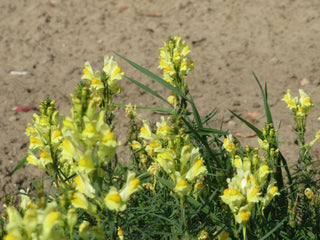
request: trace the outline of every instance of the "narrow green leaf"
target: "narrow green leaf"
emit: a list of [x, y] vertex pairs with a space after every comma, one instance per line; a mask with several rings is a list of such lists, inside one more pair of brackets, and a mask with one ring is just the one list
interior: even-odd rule
[[261, 238], [259, 239], [261, 240], [268, 239], [268, 237], [281, 227], [281, 226], [283, 223], [287, 218], [285, 218], [280, 222], [278, 222], [278, 223], [274, 228]]
[[192, 107], [194, 117], [197, 124], [198, 128], [203, 128], [203, 127], [202, 123], [201, 118], [197, 109], [194, 103], [192, 96], [190, 96], [190, 101], [189, 101]]
[[201, 128], [197, 130], [197, 134], [199, 134], [201, 136], [212, 134], [224, 135], [228, 135], [228, 132], [223, 131], [221, 130], [209, 128]]
[[170, 105], [166, 99], [165, 99], [157, 93], [145, 85], [127, 76], [124, 77], [126, 78], [141, 88], [145, 91], [148, 92], [158, 98]]
[[220, 219], [211, 212], [210, 211], [209, 207], [207, 206], [209, 205], [204, 205], [196, 200], [190, 196], [187, 195], [186, 198], [187, 201], [192, 205], [197, 208], [201, 208], [201, 211], [206, 214], [209, 214], [210, 218], [214, 221], [218, 223], [219, 223], [223, 224]]
[[[8, 176], [12, 176], [12, 174], [21, 168], [25, 163], [28, 156], [26, 155], [15, 167], [8, 175]], [[34, 153], [34, 154], [38, 152], [38, 149], [35, 149], [31, 151]]]
[[168, 89], [175, 93], [186, 100], [189, 101], [189, 99], [180, 91], [172, 85], [169, 83], [165, 81], [160, 77], [143, 67], [133, 62], [126, 58], [115, 52], [114, 52], [115, 54], [127, 62], [135, 68], [156, 82], [157, 82]]
[[[164, 113], [169, 114], [173, 113], [172, 112], [172, 109], [163, 108], [157, 107], [144, 107], [138, 106], [135, 108], [139, 109], [150, 110]], [[119, 103], [118, 105], [117, 103], [117, 106], [124, 107], [126, 107], [126, 104]]]
[[232, 114], [244, 123], [251, 129], [255, 132], [260, 139], [263, 139], [263, 135], [262, 131], [261, 131], [253, 125], [241, 117], [237, 114], [230, 110], [229, 110]]
[[265, 84], [265, 90], [263, 90], [263, 88], [259, 80], [255, 74], [253, 71], [253, 73], [254, 77], [258, 84], [261, 91], [261, 93], [263, 97], [264, 104], [267, 120], [267, 122], [268, 124], [273, 123], [271, 112], [267, 101], [267, 95], [268, 97], [267, 88], [267, 84]]
[[175, 186], [174, 185], [172, 182], [158, 176], [153, 175], [160, 181], [160, 182], [171, 190], [173, 190]]

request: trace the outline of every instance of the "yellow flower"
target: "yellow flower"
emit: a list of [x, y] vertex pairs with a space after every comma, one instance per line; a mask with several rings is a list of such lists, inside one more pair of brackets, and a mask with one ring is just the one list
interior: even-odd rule
[[95, 189], [92, 187], [91, 182], [87, 174], [86, 173], [78, 172], [77, 171], [77, 176], [74, 178], [76, 186], [76, 190], [84, 194], [90, 198], [94, 198], [95, 196]]
[[248, 191], [248, 193], [247, 198], [248, 202], [259, 202], [260, 200], [259, 195], [261, 195], [260, 190], [256, 187], [254, 187]]
[[266, 182], [268, 175], [272, 172], [269, 170], [269, 166], [265, 164], [261, 164], [258, 170], [256, 171], [255, 176], [260, 186], [263, 186]]
[[85, 158], [85, 155], [83, 158], [78, 161], [78, 168], [76, 168], [80, 171], [86, 173], [84, 174], [89, 174], [93, 172], [95, 169], [94, 165], [93, 164], [91, 161], [91, 158], [90, 160]]
[[124, 232], [119, 226], [118, 229], [117, 233], [120, 240], [123, 240], [124, 238], [123, 234], [124, 236]]
[[171, 95], [167, 98], [167, 100], [169, 103], [170, 104], [176, 106], [178, 102], [177, 98], [175, 97], [177, 96]]
[[77, 193], [73, 194], [73, 197], [71, 201], [72, 205], [76, 208], [80, 208], [85, 210], [86, 211], [90, 214], [92, 215], [96, 213], [97, 208], [96, 205], [93, 204], [89, 202], [85, 195], [79, 192], [75, 192]]
[[210, 237], [209, 233], [204, 230], [202, 230], [198, 235], [198, 240], [205, 240], [210, 238]]
[[140, 132], [139, 137], [143, 138], [147, 140], [151, 140], [152, 136], [152, 132], [149, 122], [145, 120], [143, 120], [143, 125], [140, 129]]
[[262, 211], [264, 210], [275, 196], [280, 195], [280, 193], [278, 191], [278, 187], [277, 187], [273, 185], [277, 182], [273, 179], [272, 179], [269, 184], [268, 186], [266, 195], [263, 197], [262, 202], [263, 208], [262, 206]]
[[7, 207], [6, 211], [8, 215], [8, 223], [6, 227], [8, 233], [17, 233], [16, 237], [17, 236], [19, 236], [18, 234], [20, 232], [19, 229], [21, 229], [23, 226], [23, 220], [20, 214], [15, 207], [11, 206], [9, 207]]
[[97, 78], [93, 78], [91, 81], [90, 90], [93, 91], [99, 91], [100, 89], [104, 89], [104, 85], [102, 81], [101, 80]]
[[51, 138], [51, 142], [54, 144], [56, 144], [60, 143], [60, 142], [62, 139], [63, 138], [62, 135], [61, 131], [58, 129], [54, 129], [52, 132]]
[[133, 140], [131, 144], [132, 149], [136, 150], [140, 150], [142, 148], [141, 143], [135, 140]]
[[40, 148], [44, 146], [44, 145], [41, 140], [37, 137], [31, 137], [29, 138], [30, 144], [29, 148], [31, 149]]
[[10, 233], [8, 234], [4, 237], [4, 240], [22, 240], [24, 239], [20, 236], [17, 236], [13, 234]]
[[191, 182], [200, 175], [206, 173], [207, 173], [207, 169], [203, 162], [201, 158], [199, 158], [186, 174], [186, 179]]
[[30, 208], [32, 205], [32, 201], [30, 196], [28, 196], [29, 189], [27, 187], [27, 191], [23, 190], [25, 189], [20, 189], [19, 193], [21, 194], [21, 200], [20, 207], [25, 210], [28, 208]]
[[109, 78], [107, 79], [108, 85], [111, 89], [115, 90], [116, 86], [117, 87], [115, 83], [117, 81], [115, 80], [120, 80], [124, 74], [122, 71], [122, 69], [118, 66], [117, 62], [113, 61], [113, 57], [105, 56], [104, 59], [104, 65], [103, 70]]
[[303, 108], [299, 107], [296, 113], [296, 116], [301, 117], [307, 116], [306, 115], [306, 113]]
[[82, 137], [85, 142], [88, 146], [91, 146], [95, 144], [98, 139], [99, 135], [95, 127], [92, 123], [87, 123], [87, 124], [85, 128], [82, 132]]
[[312, 101], [311, 101], [309, 96], [301, 89], [299, 89], [300, 99], [299, 97], [299, 102], [301, 107], [304, 111], [307, 115], [308, 113], [314, 105], [313, 105]]
[[287, 94], [285, 94], [283, 99], [281, 99], [287, 103], [287, 108], [288, 108], [294, 112], [294, 114], [297, 110], [297, 98], [293, 98], [291, 95], [289, 88], [287, 91]]
[[136, 192], [140, 190], [141, 189], [140, 184], [140, 179], [135, 177], [135, 173], [133, 172], [128, 172], [127, 180], [126, 183], [120, 192], [121, 193], [119, 193], [123, 202], [127, 202], [130, 196], [131, 195]]
[[233, 188], [231, 190], [227, 188], [226, 190], [225, 188], [223, 195], [219, 197], [221, 197], [222, 201], [229, 205], [230, 208], [232, 212], [236, 212], [240, 207], [243, 201], [244, 203], [245, 199], [245, 198], [237, 189]]
[[235, 144], [234, 144], [232, 135], [230, 133], [227, 137], [227, 138], [224, 139], [224, 145], [223, 143], [224, 148], [231, 154], [232, 157], [235, 154], [236, 150]]
[[87, 60], [85, 63], [85, 68], [83, 70], [84, 76], [83, 74], [82, 79], [86, 79], [91, 80], [94, 78], [94, 74], [91, 66], [89, 62]]
[[240, 210], [237, 216], [236, 217], [237, 222], [240, 224], [242, 224], [246, 222], [250, 219], [251, 213], [250, 211], [244, 211], [246, 210], [242, 211]]
[[63, 220], [62, 220], [60, 212], [54, 211], [53, 211], [49, 213], [45, 216], [43, 223], [44, 237], [47, 238], [51, 232], [51, 231], [55, 225], [61, 225], [63, 224]]
[[89, 239], [90, 232], [89, 227], [90, 223], [87, 221], [83, 221], [79, 226], [79, 236], [82, 237], [80, 238], [85, 240]]
[[175, 163], [173, 154], [167, 151], [159, 153], [158, 152], [156, 159], [155, 159], [164, 170], [166, 172], [170, 175], [175, 172]]
[[236, 155], [233, 160], [233, 165], [235, 168], [242, 169], [242, 158], [241, 160], [240, 156]]
[[[231, 238], [229, 236], [228, 232], [224, 231], [223, 231], [214, 239], [219, 240], [231, 240]], [[215, 234], [218, 232], [213, 233]]]
[[104, 202], [108, 209], [115, 211], [121, 211], [125, 210], [126, 206], [126, 204], [122, 201], [121, 197], [115, 187], [110, 187], [110, 189], [108, 193], [104, 199]]
[[189, 194], [190, 190], [191, 190], [191, 186], [188, 184], [186, 180], [182, 178], [179, 172], [177, 172], [175, 173], [176, 179], [176, 185], [174, 189], [174, 192], [178, 194], [179, 197], [183, 197], [188, 194]]
[[131, 104], [127, 104], [126, 107], [125, 111], [126, 113], [126, 117], [128, 117], [130, 115], [134, 118], [138, 116], [137, 111], [137, 105], [132, 106]]
[[309, 199], [313, 198], [314, 194], [312, 190], [310, 188], [306, 188], [304, 194], [305, 192], [306, 197]]

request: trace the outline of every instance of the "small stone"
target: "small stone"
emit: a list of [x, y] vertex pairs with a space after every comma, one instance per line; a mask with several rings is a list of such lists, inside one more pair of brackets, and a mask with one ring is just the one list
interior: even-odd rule
[[235, 127], [236, 126], [236, 122], [232, 120], [231, 120], [227, 123], [228, 125], [228, 127]]

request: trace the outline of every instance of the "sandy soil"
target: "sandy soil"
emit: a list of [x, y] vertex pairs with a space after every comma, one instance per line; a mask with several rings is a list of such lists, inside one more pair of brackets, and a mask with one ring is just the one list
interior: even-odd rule
[[[115, 51], [159, 74], [158, 63], [159, 49], [168, 36], [179, 35], [186, 39], [191, 49], [196, 68], [189, 76], [188, 81], [191, 92], [202, 115], [206, 114], [216, 107], [219, 112], [211, 123], [212, 127], [219, 128], [222, 122], [224, 130], [229, 129], [231, 133], [249, 136], [254, 133], [230, 115], [229, 108], [260, 127], [264, 126], [265, 118], [262, 99], [257, 85], [252, 75], [253, 70], [264, 85], [267, 81], [269, 92], [269, 101], [276, 126], [281, 122], [280, 135], [281, 151], [293, 165], [297, 159], [292, 116], [281, 99], [289, 87], [296, 96], [304, 78], [310, 82], [302, 88], [311, 96], [315, 104], [308, 123], [308, 141], [320, 129], [319, 116], [320, 97], [318, 93], [320, 89], [320, 0], [303, 1], [291, 0], [276, 1], [248, 0], [206, 0], [202, 1], [170, 0], [166, 1], [146, 0], [137, 1], [89, 0], [80, 1], [44, 0], [13, 0], [0, 2], [0, 82], [0, 127], [1, 131], [0, 144], [0, 200], [8, 193], [15, 194], [19, 188], [30, 186], [28, 179], [40, 176], [38, 171], [32, 167], [24, 167], [11, 177], [6, 176], [25, 155], [28, 147], [28, 139], [23, 133], [34, 112], [16, 112], [11, 109], [19, 105], [38, 107], [40, 100], [48, 96], [57, 100], [57, 106], [62, 114], [69, 115], [70, 103], [69, 95], [80, 80], [84, 61], [89, 60], [95, 69], [101, 69], [104, 55], [111, 55]], [[124, 90], [115, 101], [123, 103], [131, 103], [143, 106], [162, 106], [151, 96], [144, 93], [124, 78], [121, 83]], [[167, 92], [137, 72], [122, 60], [116, 57], [126, 74], [153, 88], [166, 96]], [[119, 109], [117, 125], [119, 139], [125, 144], [127, 124], [123, 109]], [[160, 115], [149, 112], [142, 112], [143, 117], [157, 120]], [[256, 138], [242, 138], [245, 143], [256, 144]], [[120, 148], [120, 158], [125, 161], [127, 156]], [[26, 75], [13, 75], [11, 71], [26, 72]], [[258, 116], [249, 119], [248, 112]], [[315, 148], [316, 157], [320, 148], [318, 144]]]

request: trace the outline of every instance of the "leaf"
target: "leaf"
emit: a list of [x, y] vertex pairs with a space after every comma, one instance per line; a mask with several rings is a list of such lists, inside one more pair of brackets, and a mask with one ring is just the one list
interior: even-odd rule
[[244, 119], [237, 114], [233, 112], [233, 111], [229, 109], [230, 112], [236, 117], [244, 123], [251, 129], [255, 132], [260, 139], [263, 139], [263, 135], [262, 131], [261, 131], [249, 122]]
[[211, 134], [216, 134], [224, 136], [224, 135], [228, 135], [228, 132], [223, 131], [221, 130], [209, 128], [199, 128], [201, 129], [197, 129], [197, 131], [196, 131], [198, 135], [203, 136], [207, 136]]
[[127, 76], [124, 77], [126, 78], [141, 88], [145, 91], [148, 92], [158, 98], [170, 105], [169, 102], [157, 93], [148, 87], [141, 83]]
[[165, 81], [160, 77], [143, 67], [133, 62], [117, 53], [113, 51], [115, 54], [127, 62], [135, 68], [150, 78], [156, 82], [157, 82], [168, 89], [175, 93], [187, 101], [190, 102], [190, 100], [179, 90], [169, 83]]
[[280, 222], [278, 222], [276, 226], [264, 236], [261, 238], [260, 239], [260, 240], [269, 239], [268, 237], [281, 227], [281, 226], [286, 219], [287, 221], [287, 218], [285, 218]]
[[195, 105], [192, 97], [190, 95], [190, 101], [189, 101], [192, 107], [194, 117], [196, 121], [198, 128], [202, 128], [203, 127], [202, 123], [201, 118], [197, 109]]
[[[22, 167], [25, 163], [28, 156], [27, 154], [15, 167], [7, 176], [12, 176], [12, 174]], [[31, 151], [34, 153], [34, 154], [38, 152], [39, 150], [37, 149], [35, 149]]]
[[265, 84], [265, 89], [264, 91], [262, 86], [263, 85], [261, 85], [259, 80], [253, 71], [254, 78], [256, 79], [256, 80], [260, 88], [262, 96], [263, 96], [264, 105], [267, 119], [267, 122], [268, 124], [273, 123], [271, 112], [267, 101], [268, 94], [267, 91], [267, 84]]

